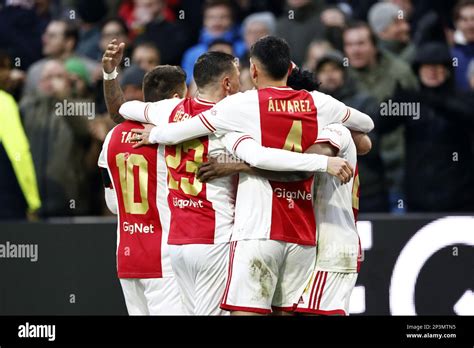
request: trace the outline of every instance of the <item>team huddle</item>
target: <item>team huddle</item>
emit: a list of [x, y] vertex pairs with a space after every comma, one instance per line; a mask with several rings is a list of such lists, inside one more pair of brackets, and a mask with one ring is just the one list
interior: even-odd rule
[[[187, 98], [186, 76], [181, 68], [174, 66], [159, 66], [148, 72], [143, 81], [144, 101], [123, 101], [117, 79], [117, 67], [123, 55], [123, 44], [112, 41], [103, 57], [105, 97], [110, 114], [126, 120], [109, 131], [98, 162], [103, 174], [107, 207], [118, 216], [117, 239], [117, 268], [129, 315], [224, 315], [279, 314], [348, 315], [350, 295], [355, 285], [360, 264], [360, 245], [356, 227], [359, 191], [357, 155], [367, 153], [371, 146], [367, 133], [373, 129], [373, 123], [370, 117], [315, 89], [314, 81], [304, 82], [305, 74], [292, 64], [288, 44], [280, 38], [268, 36], [257, 41], [250, 51], [251, 75], [256, 89], [240, 93], [238, 64], [233, 56], [219, 52], [206, 52], [195, 63], [193, 77], [197, 87], [197, 97]], [[299, 83], [291, 86], [295, 76]]]

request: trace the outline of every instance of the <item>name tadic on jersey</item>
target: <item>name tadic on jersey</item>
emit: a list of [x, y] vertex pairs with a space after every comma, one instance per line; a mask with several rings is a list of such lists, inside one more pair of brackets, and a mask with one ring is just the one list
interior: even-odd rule
[[158, 278], [171, 276], [172, 272], [166, 242], [168, 235], [168, 226], [160, 220], [161, 216], [167, 212], [159, 209], [157, 201], [160, 197], [166, 197], [166, 190], [158, 185], [158, 163], [160, 155], [156, 145], [134, 149], [131, 129], [142, 127], [140, 123], [130, 121], [126, 121], [112, 129], [107, 135], [99, 161], [99, 165], [107, 168], [116, 192], [118, 211], [117, 240], [117, 268], [119, 278]]

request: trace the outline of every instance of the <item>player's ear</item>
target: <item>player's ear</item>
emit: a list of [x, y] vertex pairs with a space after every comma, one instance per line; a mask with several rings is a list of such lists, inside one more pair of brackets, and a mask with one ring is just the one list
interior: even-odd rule
[[255, 64], [251, 61], [250, 70], [250, 75], [252, 79], [252, 80], [256, 80], [258, 76], [258, 72]]
[[222, 82], [224, 90], [225, 90], [228, 95], [231, 91], [232, 86], [231, 84], [230, 79], [227, 75], [223, 80]]

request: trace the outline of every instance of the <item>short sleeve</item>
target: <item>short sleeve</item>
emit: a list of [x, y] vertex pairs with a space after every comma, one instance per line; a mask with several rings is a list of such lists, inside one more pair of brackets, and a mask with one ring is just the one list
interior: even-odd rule
[[145, 109], [145, 118], [147, 122], [156, 125], [169, 123], [168, 122], [171, 114], [177, 106], [178, 104], [182, 102], [183, 99], [173, 98], [171, 99], [167, 99], [159, 101], [154, 103], [150, 103], [148, 109]]
[[351, 111], [345, 104], [336, 99], [329, 95], [316, 91], [311, 92], [317, 111], [317, 116], [319, 128], [320, 129], [324, 128], [327, 125], [333, 123], [344, 123], [350, 116]]
[[254, 121], [252, 118], [246, 117], [248, 113], [245, 112], [249, 102], [256, 98], [256, 91], [248, 91], [244, 93], [239, 93], [225, 98], [219, 102], [211, 109], [206, 111], [201, 114], [202, 122], [213, 132], [219, 135], [234, 131], [239, 132], [248, 132], [249, 126]]
[[349, 140], [351, 137], [350, 131], [347, 128], [340, 124], [331, 124], [326, 126], [318, 133], [318, 137], [315, 143], [323, 143], [327, 142], [329, 143], [340, 151], [344, 151], [344, 149], [348, 146]]
[[98, 162], [98, 167], [104, 168], [108, 168], [107, 155], [107, 151], [110, 140], [110, 139], [115, 128], [113, 128], [106, 136], [101, 151], [99, 155]]
[[162, 123], [167, 123], [169, 116], [174, 109], [183, 99], [176, 98], [162, 100], [154, 103], [147, 103], [139, 101], [130, 101], [125, 103], [120, 107], [119, 112], [126, 119], [139, 122], [155, 124]]

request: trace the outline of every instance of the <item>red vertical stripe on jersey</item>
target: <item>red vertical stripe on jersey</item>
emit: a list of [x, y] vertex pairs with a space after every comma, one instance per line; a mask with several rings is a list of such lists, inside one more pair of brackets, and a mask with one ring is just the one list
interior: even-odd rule
[[[311, 95], [306, 91], [295, 91], [289, 88], [278, 89], [274, 87], [258, 90], [261, 131], [261, 142], [263, 146], [281, 149], [285, 149], [297, 152], [303, 152], [317, 140], [317, 111]], [[312, 190], [313, 177], [306, 180], [290, 183], [269, 181], [273, 191], [272, 204], [272, 215], [270, 239], [305, 245], [316, 245], [316, 226], [313, 207]]]

